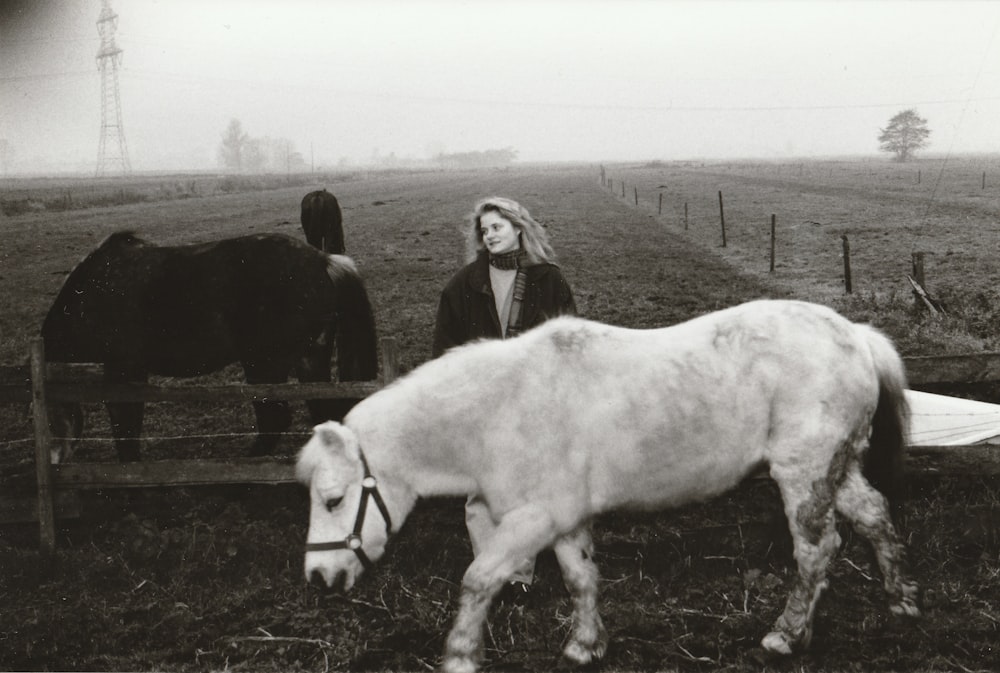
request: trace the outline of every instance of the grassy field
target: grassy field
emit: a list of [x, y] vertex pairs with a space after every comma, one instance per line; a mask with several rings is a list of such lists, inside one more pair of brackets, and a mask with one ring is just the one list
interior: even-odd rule
[[[158, 243], [175, 244], [266, 230], [299, 236], [298, 204], [305, 191], [328, 185], [342, 203], [347, 247], [367, 279], [381, 333], [398, 338], [404, 372], [427, 360], [438, 292], [462, 261], [461, 229], [475, 199], [496, 192], [523, 201], [548, 227], [583, 316], [633, 327], [663, 326], [751, 298], [791, 296], [819, 301], [884, 327], [909, 355], [997, 348], [997, 185], [982, 191], [977, 173], [997, 168], [970, 160], [960, 164], [965, 183], [946, 170], [930, 195], [931, 164], [922, 164], [919, 184], [908, 184], [918, 168], [856, 163], [607, 166], [612, 188], [600, 185], [597, 166], [528, 167], [498, 171], [353, 176], [334, 184], [318, 183], [68, 210], [38, 209], [0, 219], [0, 362], [21, 362], [62, 279], [72, 266], [110, 232], [129, 228]], [[300, 571], [308, 504], [297, 486], [98, 493], [87, 497], [84, 519], [62, 524], [54, 565], [40, 564], [32, 525], [0, 527], [0, 670], [426, 670], [437, 662], [469, 553], [459, 501], [422, 502], [375, 571], [348, 597], [326, 596], [305, 586]], [[910, 554], [924, 587], [927, 616], [913, 625], [889, 618], [871, 553], [848, 533], [818, 613], [812, 652], [787, 663], [761, 662], [756, 644], [780, 610], [792, 576], [778, 499], [769, 482], [755, 482], [716, 502], [658, 515], [610, 515], [598, 521], [595, 533], [604, 615], [613, 641], [601, 670], [841, 671], [846, 670], [992, 670], [1000, 631], [1000, 551], [995, 524], [998, 484], [987, 477], [919, 477], [908, 505]], [[535, 589], [527, 605], [496, 607], [488, 636], [488, 670], [549, 670], [557, 659], [570, 610], [553, 558], [543, 554]], [[249, 442], [250, 408], [158, 404], [148, 410], [143, 454], [150, 458], [239, 455]], [[16, 407], [0, 409], [0, 464], [8, 475], [30, 466], [31, 419]], [[911, 251], [927, 251], [927, 285], [951, 310], [937, 319], [914, 310], [907, 282]], [[113, 460], [105, 415], [96, 406], [90, 410], [81, 461]], [[850, 236], [855, 292], [843, 294], [841, 235]], [[778, 266], [768, 273], [769, 214], [778, 215]], [[281, 447], [290, 460], [309, 428], [299, 410], [293, 433]], [[727, 246], [721, 249], [717, 191], [725, 195]], [[211, 380], [238, 380], [237, 368], [229, 368]], [[658, 192], [664, 192], [664, 213], [658, 214]]]
[[[797, 297], [829, 304], [858, 319], [869, 320], [889, 330], [906, 354], [947, 352], [999, 348], [992, 307], [997, 306], [1000, 268], [994, 259], [1000, 247], [1000, 156], [944, 159], [905, 164], [877, 161], [818, 161], [792, 164], [772, 163], [733, 163], [608, 166], [609, 193], [638, 211], [649, 213], [679, 236], [715, 250], [725, 261], [773, 287], [786, 289]], [[898, 316], [895, 309], [912, 304], [912, 290], [906, 276], [913, 274], [913, 253], [923, 253], [927, 289], [949, 309], [950, 316], [938, 320], [917, 322], [912, 315]], [[843, 249], [843, 236], [848, 238], [853, 294], [846, 295]], [[771, 216], [775, 218], [775, 269], [770, 272]], [[723, 248], [719, 193], [722, 193], [727, 245]]]

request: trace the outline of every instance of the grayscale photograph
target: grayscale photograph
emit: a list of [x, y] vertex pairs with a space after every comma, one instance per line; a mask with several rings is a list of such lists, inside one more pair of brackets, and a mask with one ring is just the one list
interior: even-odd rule
[[1000, 665], [1000, 0], [0, 0], [0, 671], [202, 672], [488, 672], [981, 673]]

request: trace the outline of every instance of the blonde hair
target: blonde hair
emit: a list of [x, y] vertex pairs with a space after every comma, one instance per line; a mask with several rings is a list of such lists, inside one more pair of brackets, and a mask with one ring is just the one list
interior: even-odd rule
[[532, 265], [555, 262], [555, 255], [544, 226], [532, 218], [528, 210], [515, 201], [507, 198], [494, 196], [479, 201], [470, 217], [471, 226], [468, 231], [467, 250], [467, 261], [472, 262], [486, 249], [481, 228], [481, 217], [486, 213], [492, 211], [498, 213], [512, 224], [518, 232], [522, 248], [525, 252], [527, 265]]

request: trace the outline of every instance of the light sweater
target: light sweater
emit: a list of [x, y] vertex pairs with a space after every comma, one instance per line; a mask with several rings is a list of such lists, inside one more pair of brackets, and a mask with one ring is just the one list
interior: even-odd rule
[[498, 269], [490, 264], [489, 271], [489, 278], [500, 323], [502, 336], [506, 337], [513, 296], [513, 288], [517, 269]]

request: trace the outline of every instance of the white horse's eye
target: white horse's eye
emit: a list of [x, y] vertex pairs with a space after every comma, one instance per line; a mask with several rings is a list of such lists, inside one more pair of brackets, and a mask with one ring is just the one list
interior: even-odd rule
[[328, 511], [331, 512], [341, 504], [343, 497], [334, 497], [326, 500], [324, 504]]

